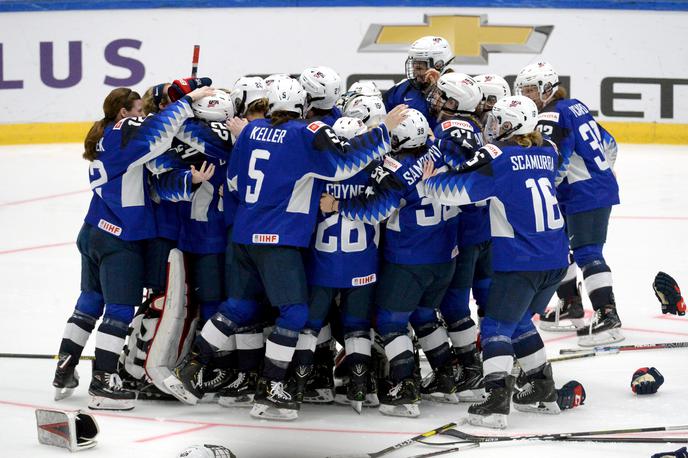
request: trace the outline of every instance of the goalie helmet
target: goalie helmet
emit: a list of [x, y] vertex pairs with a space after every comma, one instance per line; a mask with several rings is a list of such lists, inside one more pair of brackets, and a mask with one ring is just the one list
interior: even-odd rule
[[306, 112], [312, 108], [324, 110], [330, 110], [342, 93], [342, 80], [338, 73], [329, 67], [322, 66], [308, 68], [303, 71], [299, 77], [299, 81], [307, 94], [307, 101]]
[[214, 95], [204, 97], [192, 103], [192, 109], [196, 117], [203, 120], [211, 122], [216, 121], [224, 121], [235, 116], [235, 110], [229, 94], [221, 90], [216, 89]]
[[500, 99], [494, 106], [488, 118], [485, 130], [488, 138], [496, 140], [504, 140], [516, 135], [522, 135], [534, 132], [538, 121], [538, 111], [537, 107], [533, 101], [527, 97], [523, 96], [511, 96]]
[[236, 455], [231, 452], [230, 450], [223, 446], [217, 445], [205, 444], [203, 445], [195, 445], [185, 448], [178, 456], [178, 458], [236, 458]]
[[417, 85], [420, 83], [419, 79], [423, 77], [424, 73], [418, 75], [416, 65], [424, 62], [427, 69], [434, 69], [442, 73], [449, 63], [453, 60], [454, 56], [448, 41], [442, 37], [432, 36], [425, 36], [415, 41], [410, 47], [405, 65], [406, 71], [406, 76], [412, 83]]
[[267, 88], [263, 79], [259, 77], [249, 77], [245, 76], [238, 79], [230, 93], [230, 97], [235, 107], [237, 115], [244, 116], [249, 105], [253, 102], [267, 96]]
[[345, 109], [343, 115], [349, 117], [358, 118], [368, 127], [374, 127], [381, 123], [387, 113], [383, 102], [381, 98], [373, 96], [359, 96], [352, 100]]
[[287, 79], [291, 79], [290, 75], [282, 73], [275, 73], [277, 74], [272, 74], [263, 79], [265, 80], [264, 81], [266, 88], [269, 88], [272, 84], [278, 80]]
[[[559, 84], [559, 80], [558, 75], [550, 63], [544, 61], [540, 61], [525, 67], [518, 73], [514, 83], [514, 91], [516, 95], [525, 95], [524, 89], [532, 86], [536, 87], [538, 92], [540, 101], [545, 104], [555, 95], [556, 88]], [[543, 95], [549, 91], [551, 93], [547, 96]]]
[[357, 118], [349, 117], [341, 117], [333, 124], [332, 128], [336, 135], [341, 138], [344, 138], [348, 140], [356, 136], [367, 132], [367, 128], [363, 122], [363, 121]]
[[296, 113], [301, 117], [303, 117], [306, 98], [306, 93], [299, 83], [296, 79], [289, 78], [276, 80], [269, 88], [267, 96], [268, 100], [268, 109], [267, 116], [277, 111], [284, 111]]
[[[479, 86], [475, 80], [467, 74], [453, 72], [442, 75], [437, 82], [437, 89], [441, 95], [440, 98], [442, 105], [439, 109], [449, 112], [474, 113], [482, 99], [482, 92]], [[452, 104], [451, 100], [455, 101]]]
[[419, 147], [426, 144], [430, 130], [428, 122], [425, 117], [420, 111], [413, 109], [407, 109], [405, 118], [398, 126], [391, 130], [390, 134], [392, 147], [394, 151]]
[[483, 110], [489, 110], [499, 100], [505, 97], [511, 96], [511, 91], [508, 84], [505, 79], [498, 75], [494, 74], [481, 74], [473, 78], [481, 89], [483, 95], [482, 102], [483, 106], [482, 107]]

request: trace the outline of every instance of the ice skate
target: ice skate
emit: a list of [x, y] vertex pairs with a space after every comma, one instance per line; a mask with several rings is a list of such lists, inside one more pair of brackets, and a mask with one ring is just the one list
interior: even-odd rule
[[257, 384], [258, 375], [254, 372], [236, 372], [233, 379], [228, 385], [219, 392], [218, 404], [225, 407], [252, 407]]
[[482, 363], [478, 360], [475, 363], [461, 367], [456, 384], [456, 390], [459, 403], [460, 402], [479, 402], [485, 400], [487, 397], [483, 381]]
[[298, 416], [299, 405], [295, 398], [293, 388], [288, 386], [284, 381], [272, 381], [262, 377], [258, 382], [254, 399], [255, 401], [252, 409], [250, 415], [255, 418], [282, 421], [288, 421], [296, 419]]
[[454, 369], [450, 366], [446, 366], [438, 369], [427, 375], [422, 381], [420, 389], [421, 397], [424, 399], [443, 403], [458, 404], [459, 400], [456, 387]]
[[557, 402], [557, 393], [552, 375], [551, 365], [548, 362], [542, 372], [542, 378], [528, 378], [528, 382], [524, 385], [522, 390], [514, 394], [512, 400], [516, 409], [520, 411], [550, 414], [559, 414], [561, 411]]
[[59, 355], [59, 359], [55, 373], [53, 384], [55, 388], [55, 393], [54, 400], [57, 401], [64, 399], [72, 395], [74, 390], [79, 385], [79, 377], [75, 366], [68, 365], [72, 357], [70, 354], [64, 353]]
[[596, 311], [588, 327], [578, 330], [578, 345], [582, 347], [592, 347], [616, 343], [625, 339], [621, 331], [621, 322], [613, 303]]
[[319, 404], [330, 403], [334, 402], [334, 389], [333, 368], [323, 364], [314, 365], [311, 373], [306, 382], [305, 389], [303, 393], [303, 402]]
[[109, 373], [94, 370], [88, 392], [92, 396], [89, 404], [89, 408], [95, 410], [132, 410], [134, 407], [134, 402], [136, 398], [136, 394], [131, 391], [123, 389], [120, 376], [116, 373]]
[[390, 383], [389, 389], [383, 389], [380, 394], [380, 401], [379, 412], [385, 415], [404, 417], [418, 417], [420, 414], [419, 404], [420, 396], [415, 380], [412, 376], [394, 385]]
[[480, 403], [470, 405], [468, 409], [469, 416], [468, 421], [471, 425], [481, 426], [498, 429], [503, 429], [507, 427], [507, 418], [510, 411], [510, 407], [513, 378], [509, 376], [506, 381], [506, 386], [494, 388], [488, 391], [486, 399]]
[[201, 388], [202, 384], [204, 366], [196, 358], [196, 354], [192, 352], [188, 354], [180, 364], [174, 368], [172, 375], [168, 376], [163, 382], [172, 395], [182, 402], [194, 406], [203, 395]]
[[582, 298], [580, 294], [580, 282], [578, 285], [578, 295], [560, 299], [554, 308], [546, 310], [544, 314], [540, 315], [540, 329], [544, 331], [555, 332], [560, 332], [575, 331], [585, 326], [583, 305], [582, 304]]

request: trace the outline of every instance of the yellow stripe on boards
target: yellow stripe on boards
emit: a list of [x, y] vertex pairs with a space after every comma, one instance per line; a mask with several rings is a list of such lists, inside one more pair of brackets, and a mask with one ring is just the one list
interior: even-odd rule
[[[54, 143], [82, 143], [92, 124], [91, 122], [81, 122], [79, 123], [45, 123], [23, 124], [0, 124], [0, 145]], [[618, 143], [665, 144], [688, 144], [688, 124], [625, 122], [603, 121], [599, 121], [616, 139]]]

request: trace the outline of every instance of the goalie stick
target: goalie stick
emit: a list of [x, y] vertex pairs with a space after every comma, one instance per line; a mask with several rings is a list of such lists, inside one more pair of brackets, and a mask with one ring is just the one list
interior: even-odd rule
[[326, 458], [377, 458], [412, 444], [416, 442], [420, 442], [422, 439], [434, 436], [450, 429], [458, 425], [455, 423], [450, 423], [440, 427], [426, 432], [384, 449], [377, 452], [353, 454], [333, 455]]
[[[31, 354], [9, 353], [0, 353], [0, 358], [13, 358], [36, 359], [44, 359], [59, 360], [59, 355], [43, 354]], [[82, 356], [78, 359], [83, 360], [93, 360], [96, 358], [93, 356]]]
[[682, 348], [688, 348], [688, 342], [671, 342], [669, 343], [632, 344], [630, 345], [602, 346], [597, 346], [590, 350], [572, 349], [561, 349], [559, 353], [563, 355], [568, 354], [577, 354], [589, 352], [600, 353], [616, 353], [624, 351], [650, 350], [659, 349]]
[[196, 78], [197, 74], [199, 59], [200, 49], [200, 45], [194, 45], [192, 60], [192, 67], [191, 76], [192, 78]]

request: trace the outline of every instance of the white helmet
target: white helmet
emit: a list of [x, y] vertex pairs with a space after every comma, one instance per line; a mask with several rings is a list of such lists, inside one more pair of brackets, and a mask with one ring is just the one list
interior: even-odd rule
[[516, 135], [528, 134], [534, 131], [538, 122], [538, 109], [534, 102], [527, 96], [513, 96], [505, 97], [496, 102], [489, 115], [485, 130], [489, 139], [494, 140], [504, 140]]
[[343, 115], [346, 116], [360, 119], [368, 127], [373, 127], [381, 123], [387, 113], [385, 106], [381, 98], [376, 96], [359, 96], [350, 101], [345, 108]]
[[468, 75], [463, 73], [450, 72], [445, 74], [440, 77], [437, 83], [437, 89], [442, 95], [442, 101], [445, 105], [448, 99], [454, 99], [457, 103], [456, 109], [441, 108], [451, 112], [462, 112], [471, 113], [475, 111], [482, 99], [482, 92], [480, 87], [474, 79]]
[[321, 67], [311, 67], [304, 70], [299, 77], [299, 81], [307, 93], [307, 98], [308, 102], [305, 112], [313, 108], [325, 110], [331, 109], [342, 93], [342, 80], [338, 73], [329, 67], [319, 66]]
[[204, 97], [192, 103], [192, 109], [196, 117], [203, 120], [212, 122], [215, 121], [224, 121], [235, 116], [235, 109], [229, 94], [221, 90], [216, 89], [214, 95]]
[[356, 136], [367, 132], [367, 128], [363, 122], [363, 121], [357, 118], [349, 117], [341, 117], [336, 120], [332, 127], [333, 130], [337, 136], [348, 140]]
[[413, 67], [413, 62], [427, 62], [427, 69], [434, 69], [442, 72], [449, 63], [453, 60], [454, 56], [448, 41], [442, 37], [432, 36], [426, 36], [417, 40], [411, 45], [406, 62], [406, 76], [412, 82], [416, 81], [415, 71]]
[[344, 94], [339, 98], [335, 104], [343, 113], [350, 103], [356, 98], [362, 96], [369, 96], [382, 97], [382, 94], [375, 83], [371, 81], [361, 81], [357, 82], [354, 82]]
[[483, 102], [494, 103], [502, 98], [511, 96], [511, 91], [508, 84], [504, 78], [496, 74], [481, 74], [474, 77], [474, 79], [481, 89], [483, 94]]
[[236, 458], [236, 455], [224, 446], [207, 444], [203, 445], [195, 445], [185, 448], [178, 456], [178, 458]]
[[272, 84], [278, 80], [285, 79], [290, 79], [291, 77], [290, 75], [283, 73], [275, 73], [277, 74], [272, 74], [263, 79], [265, 80], [264, 81], [266, 88], [269, 88]]
[[241, 116], [245, 115], [248, 105], [255, 101], [267, 96], [267, 88], [263, 79], [259, 77], [249, 77], [245, 76], [238, 79], [230, 93], [230, 97], [234, 104], [237, 115]]
[[390, 134], [393, 151], [398, 151], [402, 149], [408, 149], [422, 146], [426, 144], [430, 130], [428, 122], [424, 115], [420, 111], [413, 109], [407, 109], [405, 118], [398, 126], [391, 130]]
[[[540, 99], [544, 104], [551, 99], [555, 93], [555, 89], [559, 84], [558, 74], [549, 62], [541, 61], [524, 67], [518, 74], [514, 83], [514, 93], [521, 96], [523, 88], [530, 86], [536, 86], [540, 95]], [[546, 97], [542, 95], [551, 89], [550, 95]]]
[[278, 79], [269, 87], [267, 96], [269, 104], [267, 115], [269, 115], [277, 111], [286, 111], [296, 113], [301, 117], [303, 116], [306, 99], [306, 93], [296, 79], [289, 78], [287, 79]]

